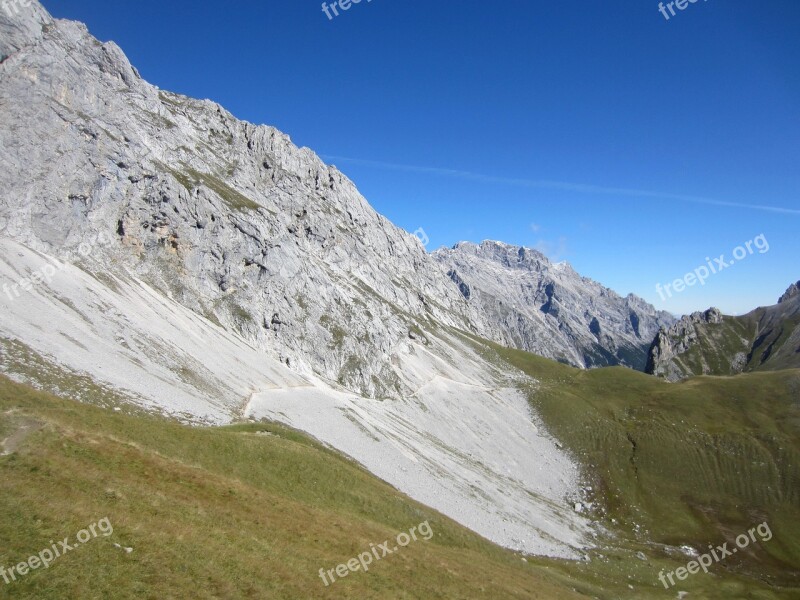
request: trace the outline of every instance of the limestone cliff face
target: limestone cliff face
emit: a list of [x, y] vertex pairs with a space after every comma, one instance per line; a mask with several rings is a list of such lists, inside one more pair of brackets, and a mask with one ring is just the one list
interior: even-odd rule
[[481, 244], [461, 243], [450, 249], [437, 250], [433, 255], [444, 267], [465, 298], [495, 329], [494, 336], [505, 344], [581, 367], [624, 365], [640, 370], [644, 368], [649, 347], [659, 328], [675, 321], [669, 313], [658, 311], [633, 294], [624, 298], [594, 281], [580, 276], [566, 263], [554, 264], [537, 250], [488, 241]]
[[80, 23], [53, 20], [36, 3], [16, 20], [2, 19], [4, 61], [0, 65], [0, 213], [3, 235], [48, 252], [75, 259], [80, 244], [101, 234], [113, 237], [115, 243], [95, 249], [92, 270], [132, 272], [198, 313], [212, 317], [301, 372], [315, 372], [369, 396], [398, 395], [405, 390], [390, 362], [394, 348], [430, 319], [442, 325], [487, 332], [448, 277], [417, 241], [374, 211], [345, 176], [274, 128], [241, 122], [216, 104], [166, 93], [143, 81], [115, 44], [97, 42]]
[[501, 328], [478, 305], [468, 302], [447, 271], [416, 239], [375, 212], [345, 176], [274, 128], [241, 122], [216, 104], [163, 92], [145, 82], [113, 43], [98, 43], [81, 24], [53, 19], [34, 0], [12, 17], [0, 11], [0, 372], [62, 395], [107, 406], [132, 404], [192, 422], [219, 424], [236, 420], [270, 418], [301, 429], [349, 455], [393, 486], [497, 542], [520, 551], [577, 559], [590, 538], [589, 522], [572, 508], [583, 499], [577, 465], [538, 422], [520, 388], [537, 384], [500, 360], [487, 360], [483, 347], [461, 331], [501, 340]]
[[[0, 106], [0, 235], [67, 260], [80, 261], [79, 246], [104, 237], [114, 241], [94, 248], [84, 267], [96, 273], [133, 274], [185, 306], [214, 320], [301, 373], [314, 373], [370, 397], [399, 396], [410, 391], [392, 360], [414, 331], [435, 327], [453, 327], [585, 367], [619, 363], [643, 368], [643, 348], [668, 318], [634, 296], [625, 299], [530, 250], [463, 244], [451, 252], [429, 256], [417, 240], [375, 212], [344, 175], [275, 129], [239, 121], [217, 104], [164, 92], [145, 82], [114, 43], [100, 43], [79, 23], [52, 19], [35, 1], [10, 18], [0, 13]], [[525, 273], [529, 280], [521, 287], [497, 287], [490, 282], [499, 274]]]

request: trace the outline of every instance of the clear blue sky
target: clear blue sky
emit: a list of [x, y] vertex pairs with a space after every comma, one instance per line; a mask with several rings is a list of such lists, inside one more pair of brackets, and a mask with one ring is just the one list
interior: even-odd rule
[[[377, 210], [411, 232], [424, 227], [434, 248], [464, 240], [496, 239], [538, 248], [621, 293], [634, 292], [668, 311], [683, 313], [714, 305], [732, 314], [773, 302], [800, 273], [800, 5], [797, 0], [699, 0], [666, 21], [653, 0], [565, 0], [449, 1], [365, 0], [329, 21], [317, 0], [191, 2], [184, 0], [44, 0], [54, 16], [83, 20], [98, 39], [117, 41], [145, 78], [164, 89], [217, 101], [244, 120], [274, 125], [346, 172]], [[752, 255], [663, 302], [655, 289], [723, 254], [727, 263], [733, 249], [761, 234], [769, 241], [769, 251]]]

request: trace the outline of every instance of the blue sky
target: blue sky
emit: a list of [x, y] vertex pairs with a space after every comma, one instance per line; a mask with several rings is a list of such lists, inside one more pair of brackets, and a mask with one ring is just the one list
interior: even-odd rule
[[[567, 260], [580, 272], [624, 294], [632, 291], [662, 308], [679, 314], [715, 305], [730, 313], [742, 313], [758, 305], [772, 304], [800, 272], [800, 1], [700, 0], [666, 20], [652, 0], [587, 1], [577, 0], [438, 1], [365, 0], [329, 21], [317, 0], [273, 0], [202, 3], [185, 1], [45, 0], [44, 4], [55, 16], [83, 20], [98, 39], [117, 41], [144, 77], [161, 88], [217, 101], [240, 118], [277, 127], [347, 173], [375, 208], [409, 232], [422, 227], [430, 238], [430, 249], [464, 240], [496, 239], [541, 249], [555, 260]], [[699, 284], [661, 299], [657, 289], [723, 255], [727, 264], [735, 248], [761, 235], [770, 244], [767, 252], [755, 251]]]

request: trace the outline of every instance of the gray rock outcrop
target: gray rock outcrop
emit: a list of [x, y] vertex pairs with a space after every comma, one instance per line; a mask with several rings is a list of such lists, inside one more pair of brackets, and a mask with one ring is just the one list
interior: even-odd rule
[[480, 244], [460, 243], [450, 249], [438, 249], [433, 255], [444, 267], [467, 301], [492, 328], [492, 337], [504, 344], [583, 368], [613, 365], [624, 365], [640, 370], [644, 370], [648, 350], [658, 329], [675, 321], [669, 313], [658, 311], [634, 294], [623, 298], [611, 290], [575, 272], [568, 263], [553, 263], [537, 250], [487, 240]]
[[782, 304], [796, 297], [800, 296], [800, 280], [798, 282], [791, 284], [784, 294], [778, 299], [778, 304]]
[[721, 312], [716, 308], [711, 308], [704, 312], [697, 312], [684, 316], [670, 327], [659, 330], [648, 354], [648, 360], [645, 371], [651, 374], [662, 377], [670, 381], [676, 381], [688, 375], [675, 364], [676, 358], [690, 350], [698, 343], [700, 336], [698, 325], [721, 324], [723, 319]]
[[800, 367], [800, 294], [796, 283], [790, 286], [776, 305], [758, 308], [742, 316], [724, 316], [716, 308], [684, 317], [671, 327], [660, 330], [650, 350], [646, 372], [674, 381], [697, 375], [733, 375], [747, 371], [762, 370], [774, 370]]

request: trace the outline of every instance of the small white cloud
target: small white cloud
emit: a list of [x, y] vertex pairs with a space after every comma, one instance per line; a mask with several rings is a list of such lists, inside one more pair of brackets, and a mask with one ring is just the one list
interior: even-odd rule
[[548, 257], [551, 261], [556, 262], [560, 260], [567, 252], [567, 238], [563, 236], [559, 237], [557, 242], [539, 239], [533, 248], [537, 250]]
[[684, 202], [772, 212], [780, 214], [800, 215], [800, 209], [777, 206], [726, 201], [703, 197], [672, 193], [569, 182], [489, 176], [462, 170], [433, 167], [425, 167], [328, 155], [322, 155], [325, 160], [334, 160], [373, 167], [453, 177], [486, 183], [493, 183], [543, 189], [551, 189], [590, 194], [671, 200]]
[[530, 226], [531, 230], [535, 233], [538, 233], [542, 230], [541, 225], [540, 225], [536, 223], [531, 223]]

